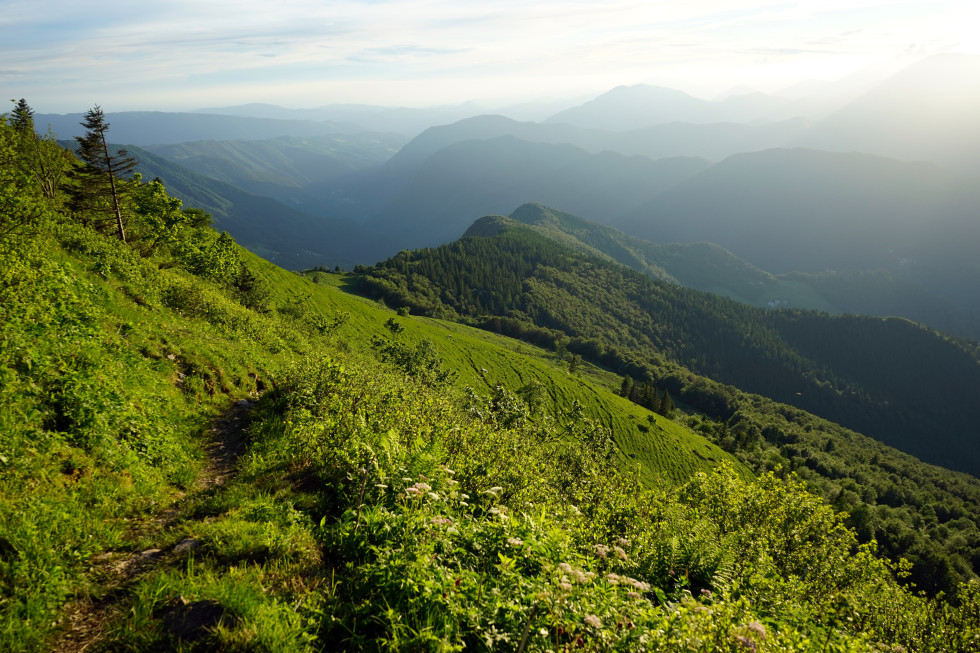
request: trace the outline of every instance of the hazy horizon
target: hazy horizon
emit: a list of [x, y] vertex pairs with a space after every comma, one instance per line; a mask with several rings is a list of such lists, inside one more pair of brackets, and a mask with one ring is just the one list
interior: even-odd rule
[[24, 97], [40, 113], [74, 113], [99, 103], [107, 112], [135, 110], [191, 110], [256, 102], [301, 109], [341, 103], [417, 107], [448, 106], [471, 102], [492, 107], [529, 101], [573, 99], [597, 95], [619, 85], [657, 84], [710, 100], [739, 85], [769, 94], [809, 80], [835, 81], [861, 70], [896, 71], [930, 55], [955, 52], [980, 55], [980, 37], [974, 28], [980, 9], [964, 1], [898, 2], [871, 0], [791, 3], [751, 0], [734, 5], [713, 0], [682, 3], [620, 1], [600, 6], [582, 2], [493, 2], [452, 3], [445, 0], [386, 0], [366, 2], [207, 3], [167, 0], [138, 8], [114, 0], [83, 4], [59, 0], [43, 3], [0, 0], [2, 32], [0, 83], [8, 99]]

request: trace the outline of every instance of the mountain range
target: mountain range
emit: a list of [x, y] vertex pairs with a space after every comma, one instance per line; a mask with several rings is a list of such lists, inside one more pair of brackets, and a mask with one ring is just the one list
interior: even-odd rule
[[[963, 55], [927, 58], [884, 80], [858, 75], [827, 88], [812, 84], [773, 98], [740, 88], [713, 102], [652, 85], [621, 87], [534, 124], [488, 114], [429, 127], [410, 140], [392, 133], [357, 131], [365, 127], [400, 126], [394, 116], [415, 117], [415, 127], [480, 109], [473, 105], [423, 110], [333, 105], [310, 110], [285, 110], [267, 104], [228, 107], [191, 114], [134, 113], [112, 116], [114, 140], [136, 142], [161, 141], [146, 148], [185, 168], [156, 173], [181, 179], [175, 191], [190, 200], [189, 176], [220, 223], [252, 247], [286, 265], [348, 265], [372, 262], [402, 249], [453, 241], [481, 214], [509, 214], [524, 203], [537, 203], [620, 229], [652, 243], [712, 243], [768, 277], [765, 283], [735, 293], [706, 269], [697, 285], [755, 304], [904, 316], [968, 337], [980, 336], [980, 270], [975, 262], [977, 191], [968, 153], [978, 151], [969, 119], [978, 72], [977, 58]], [[784, 120], [796, 101], [812, 101], [818, 88], [823, 97], [851, 98], [833, 110]], [[257, 207], [277, 213], [280, 227], [270, 231], [259, 226]], [[244, 191], [236, 203], [214, 201]], [[174, 141], [208, 134], [209, 140]], [[227, 185], [206, 190], [211, 179]], [[371, 119], [354, 125], [357, 114]]]

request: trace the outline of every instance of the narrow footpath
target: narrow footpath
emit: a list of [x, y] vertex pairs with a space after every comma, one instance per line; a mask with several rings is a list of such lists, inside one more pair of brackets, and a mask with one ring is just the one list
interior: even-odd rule
[[[138, 551], [108, 551], [93, 557], [88, 577], [92, 587], [85, 596], [69, 602], [63, 612], [63, 631], [54, 639], [51, 650], [56, 653], [78, 653], [95, 649], [106, 634], [106, 628], [128, 609], [131, 591], [139, 580], [148, 572], [184, 557], [198, 547], [198, 542], [192, 538], [185, 538], [175, 545], [164, 548], [151, 547]], [[206, 448], [207, 464], [193, 487], [165, 511], [132, 521], [130, 532], [138, 536], [131, 539], [146, 541], [148, 533], [162, 542], [168, 541], [170, 531], [194, 498], [217, 491], [235, 475], [238, 460], [245, 448], [245, 430], [254, 401], [242, 398], [212, 423]], [[181, 628], [193, 628], [193, 624], [180, 623]]]

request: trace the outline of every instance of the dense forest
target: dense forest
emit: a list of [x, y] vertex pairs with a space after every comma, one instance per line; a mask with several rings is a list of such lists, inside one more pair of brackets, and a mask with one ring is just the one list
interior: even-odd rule
[[[519, 368], [537, 365], [572, 384], [586, 369], [559, 368], [553, 354], [526, 345], [523, 353], [500, 344], [506, 339], [446, 322], [408, 315], [275, 267], [211, 228], [207, 214], [181, 205], [160, 182], [114, 175], [130, 163], [109, 147], [81, 149], [82, 158], [35, 134], [27, 104], [0, 119], [0, 573], [0, 650], [116, 651], [547, 650], [972, 651], [980, 641], [980, 585], [975, 580], [929, 596], [909, 587], [923, 561], [890, 561], [848, 525], [872, 491], [858, 476], [889, 468], [897, 496], [869, 506], [874, 516], [921, 518], [937, 535], [920, 540], [948, 564], [969, 547], [966, 526], [977, 504], [975, 479], [930, 467], [807, 414], [694, 376], [663, 358], [647, 371], [673, 370], [670, 394], [694, 406], [697, 391], [736, 410], [723, 421], [677, 411], [677, 415], [750, 462], [762, 456], [755, 479], [734, 461], [706, 467], [677, 482], [645, 482], [616, 456], [611, 433], [579, 406], [557, 402], [544, 414], [521, 388], [466, 389], [440, 350], [474, 358], [481, 347]], [[822, 482], [843, 488], [836, 508], [810, 491]], [[106, 139], [106, 117], [92, 109], [89, 142]], [[811, 456], [839, 469], [841, 477], [813, 474]], [[650, 413], [644, 430], [665, 431], [664, 418]], [[557, 332], [506, 316], [529, 333]], [[919, 500], [938, 507], [930, 518], [914, 508]], [[850, 456], [868, 456], [867, 467], [847, 467]]]
[[[358, 268], [360, 288], [394, 306], [457, 319], [579, 355], [632, 379], [634, 385], [648, 383], [701, 413], [707, 421], [693, 417], [697, 428], [759, 470], [796, 470], [819, 493], [850, 513], [850, 520], [867, 542], [875, 538], [885, 552], [913, 559], [917, 584], [934, 590], [948, 590], [980, 569], [980, 534], [974, 525], [980, 513], [980, 486], [973, 478], [927, 465], [851, 431], [863, 433], [924, 459], [967, 470], [974, 470], [973, 430], [978, 369], [975, 348], [905, 320], [754, 309], [722, 298], [660, 282], [616, 264], [574, 252], [505, 218], [489, 217], [479, 220], [462, 240], [435, 249], [404, 252], [371, 268]], [[965, 511], [943, 512], [942, 506], [960, 505]], [[784, 404], [793, 404], [823, 417], [826, 421]]]

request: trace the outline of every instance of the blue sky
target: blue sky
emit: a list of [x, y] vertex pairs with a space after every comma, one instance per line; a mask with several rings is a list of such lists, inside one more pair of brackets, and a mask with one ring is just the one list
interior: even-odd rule
[[348, 1], [161, 0], [145, 4], [108, 0], [0, 0], [0, 86], [6, 99], [25, 97], [38, 112], [77, 112], [97, 103], [108, 111], [139, 109], [175, 110], [253, 102], [267, 102], [299, 108], [342, 102], [426, 107], [474, 100], [487, 103], [594, 95], [620, 84], [659, 83], [707, 98], [740, 84], [771, 93], [803, 79], [836, 79], [871, 65], [899, 68], [929, 54], [954, 51], [980, 54], [980, 3], [963, 1], [812, 0], [801, 2], [697, 0], [633, 1], [401, 0]]

